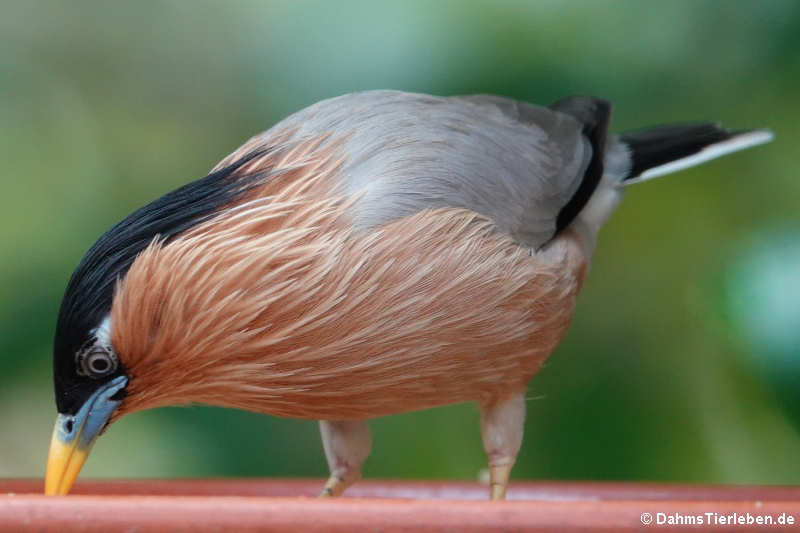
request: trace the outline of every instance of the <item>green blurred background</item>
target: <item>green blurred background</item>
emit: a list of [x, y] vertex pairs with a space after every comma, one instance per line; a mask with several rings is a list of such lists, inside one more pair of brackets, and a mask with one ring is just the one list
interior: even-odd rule
[[[800, 2], [787, 1], [403, 2], [185, 2], [0, 2], [0, 476], [41, 476], [54, 416], [50, 367], [52, 333], [62, 290], [82, 254], [106, 228], [135, 208], [204, 173], [238, 144], [291, 112], [324, 98], [364, 89], [391, 88], [445, 95], [487, 92], [545, 104], [574, 92], [605, 97], [616, 103], [613, 128], [619, 130], [672, 121], [713, 119], [734, 127], [770, 126], [778, 135], [774, 143], [632, 189], [600, 237], [597, 254], [568, 337], [530, 386], [525, 441], [514, 474], [516, 478], [648, 480], [726, 483], [800, 483], [800, 213], [796, 132], [800, 110]], [[140, 412], [122, 420], [100, 439], [85, 469], [84, 477], [273, 476], [323, 476], [327, 473], [315, 423], [212, 408], [190, 407]], [[475, 406], [461, 405], [373, 421], [374, 450], [364, 472], [369, 477], [474, 479], [485, 464]]]

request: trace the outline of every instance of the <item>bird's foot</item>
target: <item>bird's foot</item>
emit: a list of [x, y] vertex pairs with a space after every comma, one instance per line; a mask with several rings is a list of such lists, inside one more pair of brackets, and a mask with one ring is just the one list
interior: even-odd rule
[[482, 406], [481, 412], [482, 434], [485, 449], [488, 455], [490, 479], [490, 496], [492, 500], [501, 500], [505, 498], [511, 470], [514, 464], [521, 445], [524, 428], [525, 408], [524, 390], [510, 396], [499, 402]]
[[320, 498], [335, 497], [341, 495], [342, 493], [354, 480], [349, 483], [345, 481], [341, 476], [331, 475], [325, 485], [319, 496]]
[[338, 496], [361, 477], [361, 468], [371, 448], [371, 439], [368, 424], [364, 421], [320, 421], [320, 427], [325, 453], [330, 469], [331, 474], [319, 497], [333, 497]]
[[507, 488], [509, 482], [510, 474], [513, 464], [508, 464], [501, 466], [490, 466], [490, 494], [491, 500], [505, 500]]

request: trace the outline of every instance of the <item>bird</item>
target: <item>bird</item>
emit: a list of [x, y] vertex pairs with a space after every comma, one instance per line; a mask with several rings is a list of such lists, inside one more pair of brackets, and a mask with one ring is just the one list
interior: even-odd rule
[[46, 466], [45, 494], [67, 495], [96, 440], [109, 424], [132, 412], [169, 405], [205, 404], [318, 422], [330, 474], [320, 496], [337, 496], [359, 479], [372, 445], [369, 419], [462, 402], [476, 402], [480, 412], [480, 430], [488, 461], [490, 499], [503, 500], [523, 437], [526, 386], [565, 335], [595, 249], [598, 231], [616, 208], [628, 186], [772, 140], [769, 129], [729, 130], [711, 121], [674, 124], [610, 134], [611, 103], [597, 97], [571, 96], [544, 107], [494, 95], [440, 96], [381, 90], [348, 94], [321, 101], [291, 115], [244, 143], [205, 175], [141, 207], [105, 232], [86, 252], [68, 281], [57, 318], [53, 351], [56, 420]]

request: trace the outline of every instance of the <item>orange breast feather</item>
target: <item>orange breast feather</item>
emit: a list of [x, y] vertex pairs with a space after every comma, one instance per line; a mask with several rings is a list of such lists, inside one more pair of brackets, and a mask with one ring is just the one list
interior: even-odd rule
[[579, 240], [568, 230], [551, 244], [546, 257], [521, 247], [495, 229], [491, 221], [463, 208], [428, 210], [367, 230], [354, 228], [347, 209], [356, 198], [337, 191], [338, 143], [321, 138], [285, 143], [285, 147], [249, 164], [244, 172], [268, 168], [275, 174], [266, 184], [242, 197], [238, 203], [168, 243], [154, 242], [137, 259], [118, 286], [112, 309], [112, 341], [132, 377], [129, 394], [119, 413], [158, 406], [192, 402], [214, 404], [298, 418], [359, 419], [472, 400], [490, 404], [523, 387], [565, 334], [586, 266]]

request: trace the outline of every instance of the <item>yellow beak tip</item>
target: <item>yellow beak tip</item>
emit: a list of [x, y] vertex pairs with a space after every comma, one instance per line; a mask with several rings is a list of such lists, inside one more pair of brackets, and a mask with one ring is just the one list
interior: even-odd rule
[[75, 438], [72, 442], [63, 442], [58, 436], [57, 431], [54, 430], [47, 462], [45, 480], [45, 495], [66, 495], [72, 487], [88, 455], [89, 449], [83, 449], [78, 446], [79, 438]]

